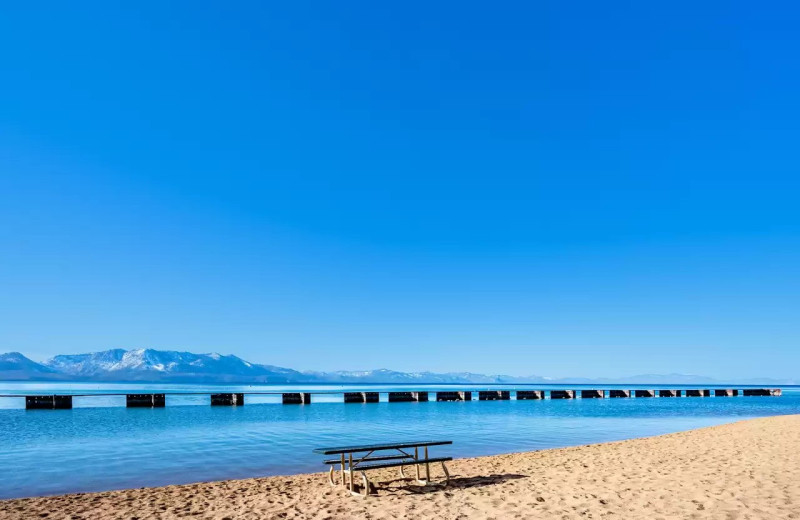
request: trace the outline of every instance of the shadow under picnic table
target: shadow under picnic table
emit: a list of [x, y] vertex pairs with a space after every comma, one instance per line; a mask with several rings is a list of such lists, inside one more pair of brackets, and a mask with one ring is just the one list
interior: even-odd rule
[[[528, 475], [509, 473], [504, 474], [495, 474], [482, 476], [466, 477], [451, 476], [448, 486], [443, 486], [439, 484], [423, 485], [405, 484], [410, 481], [413, 482], [413, 479], [405, 478], [400, 478], [392, 480], [379, 482], [376, 486], [377, 490], [389, 491], [393, 492], [400, 491], [413, 494], [437, 492], [446, 492], [454, 488], [464, 489], [467, 488], [488, 486], [502, 483], [506, 481], [528, 478]], [[397, 487], [386, 487], [396, 483], [401, 483], [404, 485]]]

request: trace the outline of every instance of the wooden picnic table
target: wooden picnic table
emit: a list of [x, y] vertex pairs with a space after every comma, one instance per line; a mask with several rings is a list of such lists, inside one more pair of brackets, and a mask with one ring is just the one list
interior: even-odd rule
[[[370, 485], [365, 471], [393, 467], [399, 467], [401, 476], [405, 479], [404, 466], [415, 466], [416, 482], [425, 485], [431, 484], [430, 475], [430, 463], [441, 463], [445, 478], [444, 486], [449, 482], [449, 475], [445, 462], [452, 460], [452, 457], [429, 457], [428, 448], [432, 446], [450, 445], [453, 441], [441, 440], [428, 441], [398, 442], [394, 443], [341, 446], [313, 449], [314, 453], [325, 455], [338, 455], [338, 458], [325, 460], [324, 463], [330, 465], [329, 476], [329, 481], [332, 486], [336, 485], [334, 481], [334, 466], [340, 464], [341, 480], [340, 485], [348, 489], [351, 494], [359, 496], [367, 496], [370, 492]], [[362, 475], [364, 494], [356, 491], [354, 480], [354, 472], [358, 472]], [[421, 465], [425, 467], [425, 479], [421, 479], [420, 472]], [[420, 448], [424, 453], [420, 458]]]

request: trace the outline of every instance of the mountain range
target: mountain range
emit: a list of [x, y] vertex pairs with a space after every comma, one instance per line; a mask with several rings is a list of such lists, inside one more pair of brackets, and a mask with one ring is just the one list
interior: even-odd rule
[[[556, 379], [533, 375], [524, 377], [503, 375], [488, 375], [465, 372], [447, 373], [420, 372], [410, 373], [384, 369], [360, 371], [311, 372], [249, 362], [233, 355], [207, 354], [149, 349], [114, 349], [93, 353], [66, 355], [58, 355], [39, 364], [16, 351], [0, 355], [0, 381], [60, 381], [93, 382], [190, 383], [205, 384], [328, 383], [433, 384], [496, 384], [500, 383], [585, 384], [713, 384], [719, 382], [709, 377], [680, 374], [649, 374], [613, 379], [566, 378]], [[753, 379], [725, 382], [744, 384], [796, 384], [795, 380]]]

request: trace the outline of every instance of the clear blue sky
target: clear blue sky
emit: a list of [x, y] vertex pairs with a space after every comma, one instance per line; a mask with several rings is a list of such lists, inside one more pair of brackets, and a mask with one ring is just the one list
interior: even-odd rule
[[720, 377], [797, 376], [800, 363], [800, 163], [797, 127], [800, 116], [800, 17], [794, 3], [712, 2], [404, 2], [390, 7], [381, 2], [152, 2], [14, 2], [0, 10], [0, 351], [19, 350], [38, 360], [57, 353], [140, 347], [233, 353], [250, 360], [304, 369], [378, 368], [567, 376], [601, 376], [680, 372]]

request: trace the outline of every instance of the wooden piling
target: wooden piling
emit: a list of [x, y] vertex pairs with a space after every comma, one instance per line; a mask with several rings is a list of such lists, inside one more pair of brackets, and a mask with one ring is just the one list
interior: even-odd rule
[[516, 400], [540, 400], [544, 399], [544, 391], [540, 390], [528, 390], [524, 391], [516, 391]]
[[344, 394], [344, 403], [375, 403], [379, 402], [379, 392], [348, 392]]
[[126, 407], [135, 407], [158, 408], [165, 407], [165, 394], [162, 393], [158, 394], [126, 394]]
[[36, 396], [26, 396], [25, 399], [26, 409], [72, 409], [72, 395], [48, 395], [44, 396], [38, 395]]
[[472, 395], [470, 391], [448, 391], [444, 392], [436, 392], [436, 401], [471, 401]]
[[428, 392], [389, 392], [388, 399], [389, 402], [428, 402]]
[[282, 393], [282, 404], [311, 404], [311, 393]]
[[479, 400], [483, 401], [488, 400], [510, 400], [510, 391], [479, 391]]
[[782, 396], [782, 389], [761, 389], [743, 389], [741, 393], [745, 396]]
[[223, 393], [221, 394], [211, 394], [211, 406], [240, 406], [244, 405], [244, 393]]

